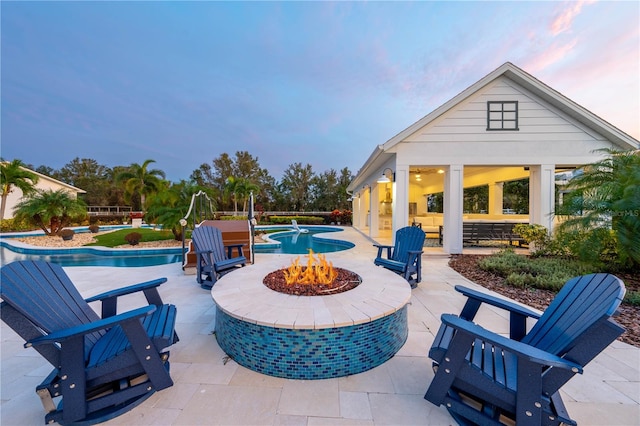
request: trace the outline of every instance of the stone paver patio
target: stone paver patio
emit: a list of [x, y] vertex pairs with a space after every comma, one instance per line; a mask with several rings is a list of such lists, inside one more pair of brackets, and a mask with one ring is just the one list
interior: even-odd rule
[[[458, 313], [466, 300], [452, 288], [458, 284], [484, 289], [471, 283], [447, 266], [448, 258], [438, 254], [438, 250], [428, 250], [423, 259], [423, 281], [413, 290], [409, 308], [409, 336], [407, 342], [391, 360], [367, 372], [340, 378], [312, 381], [275, 378], [251, 371], [226, 358], [212, 334], [215, 321], [215, 308], [209, 291], [201, 289], [193, 276], [184, 276], [178, 264], [139, 268], [75, 267], [65, 269], [84, 296], [90, 296], [111, 289], [165, 275], [169, 281], [159, 289], [164, 300], [178, 306], [178, 322], [176, 328], [181, 340], [171, 349], [171, 372], [175, 385], [154, 395], [135, 409], [104, 424], [141, 425], [327, 425], [455, 425], [447, 411], [424, 400], [423, 396], [433, 376], [427, 353], [440, 322], [441, 313]], [[617, 341], [585, 368], [585, 374], [572, 379], [562, 390], [564, 400], [571, 415], [581, 425], [640, 425], [640, 349]], [[52, 369], [33, 349], [23, 349], [23, 341], [2, 322], [1, 333], [1, 425], [35, 425], [43, 423], [44, 413], [34, 389]], [[340, 267], [340, 259], [360, 259], [372, 267], [376, 251], [369, 240], [353, 229], [347, 228], [338, 238], [354, 242], [356, 247], [347, 251], [327, 254], [327, 258]], [[486, 327], [503, 333], [507, 333], [507, 321], [504, 313], [483, 306], [476, 320]], [[274, 269], [288, 265], [294, 256], [257, 254], [256, 263], [274, 262]], [[120, 307], [125, 310], [138, 305], [144, 301], [133, 297]]]

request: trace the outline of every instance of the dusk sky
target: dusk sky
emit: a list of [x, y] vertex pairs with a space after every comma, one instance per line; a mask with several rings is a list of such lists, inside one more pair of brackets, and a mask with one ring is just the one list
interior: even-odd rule
[[504, 63], [509, 61], [635, 138], [640, 138], [640, 2], [132, 2], [1, 2], [1, 156], [6, 160], [20, 159], [27, 164], [60, 168], [75, 158], [91, 158], [109, 167], [156, 160], [152, 167], [166, 171], [168, 180], [187, 179], [194, 170], [222, 154], [248, 150], [277, 181], [291, 163], [311, 164], [315, 173], [347, 167], [355, 174], [378, 144], [382, 144]]

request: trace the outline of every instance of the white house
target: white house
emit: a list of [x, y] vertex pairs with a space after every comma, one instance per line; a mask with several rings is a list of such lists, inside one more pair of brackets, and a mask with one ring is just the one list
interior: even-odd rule
[[[442, 225], [444, 253], [462, 253], [463, 241], [463, 220], [518, 221], [540, 224], [552, 230], [554, 221], [556, 174], [602, 159], [603, 154], [595, 151], [604, 147], [620, 150], [639, 149], [639, 141], [590, 112], [511, 63], [505, 63], [443, 105], [384, 143], [376, 147], [347, 188], [352, 195], [353, 225], [373, 238], [419, 221], [428, 232], [437, 232]], [[528, 214], [514, 215], [510, 209], [506, 209], [503, 189], [507, 183], [528, 178], [529, 187]], [[480, 209], [469, 209], [465, 197], [473, 188], [488, 193], [488, 202]], [[433, 210], [437, 199], [441, 200], [441, 208]], [[389, 179], [388, 183], [378, 181]]]
[[[35, 185], [35, 188], [39, 190], [51, 190], [56, 191], [62, 189], [68, 192], [72, 198], [76, 199], [78, 195], [86, 193], [87, 192], [83, 190], [55, 179], [32, 170], [23, 167], [23, 169], [28, 171], [38, 176], [38, 181]], [[23, 194], [21, 190], [14, 186], [11, 193], [8, 195], [6, 207], [3, 219], [9, 219], [14, 217], [13, 211], [15, 207], [23, 198]]]

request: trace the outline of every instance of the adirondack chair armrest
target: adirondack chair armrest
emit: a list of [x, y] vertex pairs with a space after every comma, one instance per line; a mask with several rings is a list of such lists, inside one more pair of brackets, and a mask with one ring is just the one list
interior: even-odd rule
[[511, 301], [493, 296], [489, 294], [474, 290], [465, 286], [457, 285], [456, 284], [455, 289], [467, 297], [467, 298], [476, 300], [482, 303], [486, 303], [499, 308], [531, 318], [538, 319], [541, 317], [541, 313], [535, 311], [521, 305], [514, 303]]
[[467, 297], [467, 301], [464, 306], [459, 316], [464, 319], [471, 321], [473, 320], [482, 303], [486, 303], [493, 306], [506, 310], [510, 312], [510, 320], [509, 324], [510, 330], [510, 338], [519, 341], [527, 334], [527, 318], [539, 319], [541, 314], [528, 308], [505, 299], [500, 298], [484, 293], [459, 285], [454, 288]]
[[28, 341], [23, 345], [26, 348], [43, 344], [59, 343], [80, 336], [97, 331], [111, 328], [124, 322], [149, 315], [157, 309], [155, 305], [149, 305], [144, 307], [139, 308], [120, 314], [82, 325], [65, 329], [55, 331], [49, 334]]
[[229, 259], [233, 257], [232, 256], [233, 248], [237, 248], [238, 254], [239, 256], [243, 256], [243, 249], [244, 244], [230, 244], [228, 245], [224, 245], [224, 246], [227, 250], [227, 256]]
[[516, 355], [520, 358], [525, 358], [531, 362], [544, 366], [555, 367], [582, 374], [583, 370], [582, 366], [568, 360], [526, 344], [505, 337], [487, 330], [476, 324], [451, 314], [443, 314], [441, 317], [442, 323], [458, 331], [468, 334], [481, 341], [490, 343]]
[[156, 288], [168, 281], [164, 277], [106, 292], [84, 299], [88, 303], [99, 301], [102, 302], [102, 318], [105, 318], [116, 315], [117, 311], [117, 301], [118, 297], [136, 293], [141, 291], [144, 292], [146, 298], [149, 303], [160, 307], [163, 303]]
[[196, 255], [208, 254], [213, 253], [213, 250], [196, 250]]
[[378, 248], [377, 258], [381, 258], [382, 256], [382, 250], [385, 249], [387, 250], [387, 258], [390, 259], [391, 257], [391, 251], [394, 247], [395, 246], [374, 244], [373, 246], [377, 248]]
[[114, 297], [131, 294], [151, 288], [157, 287], [166, 282], [167, 282], [167, 278], [159, 278], [153, 280], [129, 286], [117, 289], [99, 294], [86, 299], [84, 300], [88, 303]]

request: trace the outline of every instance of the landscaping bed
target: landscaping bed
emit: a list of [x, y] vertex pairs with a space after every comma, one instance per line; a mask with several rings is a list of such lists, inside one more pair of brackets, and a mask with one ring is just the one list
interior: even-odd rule
[[[553, 291], [530, 288], [524, 289], [504, 284], [505, 278], [479, 268], [478, 261], [487, 256], [479, 255], [453, 255], [449, 263], [450, 267], [471, 281], [488, 289], [539, 310], [545, 310], [555, 295]], [[616, 322], [626, 328], [626, 332], [621, 335], [618, 340], [640, 348], [640, 306], [623, 303], [619, 309], [620, 314], [615, 317]], [[628, 291], [640, 291], [640, 277], [628, 275], [617, 275], [624, 281]]]

